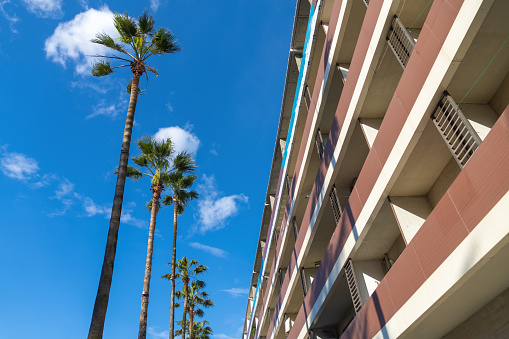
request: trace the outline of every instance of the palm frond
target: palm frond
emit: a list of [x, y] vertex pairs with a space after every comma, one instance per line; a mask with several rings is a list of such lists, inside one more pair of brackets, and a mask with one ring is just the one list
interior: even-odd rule
[[122, 15], [118, 13], [115, 14], [113, 19], [114, 23], [114, 27], [115, 27], [121, 38], [122, 42], [127, 44], [131, 44], [133, 39], [138, 33], [137, 27], [134, 19], [130, 17], [127, 13]]
[[120, 44], [116, 43], [114, 39], [107, 34], [103, 32], [104, 33], [98, 33], [95, 38], [91, 39], [91, 42], [94, 43], [100, 44], [122, 53], [129, 55], [127, 51]]
[[173, 160], [173, 165], [174, 169], [183, 173], [192, 172], [198, 167], [194, 164], [194, 161], [192, 155], [185, 151], [181, 151], [178, 155], [177, 154]]
[[142, 177], [143, 175], [143, 173], [137, 169], [131, 166], [128, 166], [127, 168], [127, 172], [126, 177], [128, 177], [134, 180], [136, 180]]
[[154, 32], [154, 21], [151, 15], [144, 11], [142, 15], [139, 16], [138, 23], [139, 30], [140, 34], [145, 34], [151, 36], [153, 36]]
[[151, 54], [157, 54], [174, 53], [181, 50], [176, 37], [171, 31], [164, 28], [159, 28], [152, 38], [152, 44], [150, 50]]
[[101, 60], [93, 63], [92, 68], [92, 75], [95, 76], [99, 77], [108, 75], [112, 73], [113, 71], [111, 67], [110, 62], [106, 60]]

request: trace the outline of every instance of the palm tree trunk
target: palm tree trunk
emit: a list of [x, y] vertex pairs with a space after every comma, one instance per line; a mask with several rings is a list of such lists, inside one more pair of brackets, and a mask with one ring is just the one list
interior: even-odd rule
[[130, 99], [125, 125], [116, 185], [105, 252], [100, 279], [89, 331], [88, 339], [101, 339], [103, 335], [104, 325], [109, 298], [113, 272], [121, 213], [128, 161], [132, 130], [139, 89], [139, 81], [143, 71], [133, 68], [133, 74]]
[[194, 306], [190, 306], [190, 313], [189, 311], [190, 319], [190, 323], [189, 328], [190, 326], [190, 339], [194, 339]]
[[151, 215], [149, 231], [145, 272], [141, 306], [140, 321], [138, 339], [146, 339], [147, 321], [147, 314], [148, 308], [152, 261], [154, 236], [159, 200], [163, 187], [160, 181], [158, 185], [152, 185], [153, 198], [152, 199]]
[[176, 255], [176, 250], [177, 228], [178, 201], [174, 198], [174, 219], [173, 240], [172, 257], [171, 280], [171, 290], [170, 311], [171, 309], [170, 318], [170, 322], [169, 339], [173, 339], [174, 335], [174, 316], [175, 306], [174, 308], [175, 302], [175, 277]]
[[184, 282], [184, 291], [185, 295], [184, 300], [183, 322], [182, 323], [182, 339], [186, 339], [185, 338], [186, 319], [187, 309], [189, 294], [189, 285], [188, 287], [189, 282], [189, 278], [187, 278]]

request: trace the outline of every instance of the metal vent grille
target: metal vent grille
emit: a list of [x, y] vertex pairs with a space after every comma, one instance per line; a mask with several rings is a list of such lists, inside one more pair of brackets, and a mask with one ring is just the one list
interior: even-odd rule
[[406, 29], [397, 16], [394, 16], [389, 32], [387, 36], [387, 40], [389, 45], [395, 54], [402, 67], [405, 68], [415, 45], [413, 38], [409, 34]]
[[322, 135], [320, 129], [318, 129], [316, 134], [315, 137], [315, 142], [317, 149], [318, 154], [320, 159], [322, 159], [324, 151], [324, 144]]
[[358, 313], [362, 307], [362, 301], [360, 295], [353, 265], [352, 260], [348, 259], [345, 265], [345, 273], [350, 293], [354, 307], [356, 313]]
[[431, 117], [435, 125], [442, 136], [453, 156], [461, 168], [463, 168], [480, 144], [481, 140], [473, 128], [450, 95], [445, 91], [435, 111]]
[[334, 216], [334, 217], [336, 224], [338, 223], [341, 216], [341, 211], [339, 202], [335, 185], [334, 185], [330, 194], [330, 199]]
[[295, 241], [297, 240], [298, 235], [299, 231], [298, 226], [296, 220], [296, 219], [294, 216], [292, 223], [294, 235]]
[[363, 1], [367, 7], [369, 4], [369, 0], [363, 0]]

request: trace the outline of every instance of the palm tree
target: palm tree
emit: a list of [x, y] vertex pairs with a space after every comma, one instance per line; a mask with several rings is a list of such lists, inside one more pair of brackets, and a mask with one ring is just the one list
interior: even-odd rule
[[[196, 339], [210, 339], [210, 335], [212, 335], [212, 330], [210, 326], [206, 326], [209, 324], [208, 321], [204, 320], [203, 321], [194, 323], [193, 326], [194, 335]], [[175, 336], [179, 336], [182, 335], [182, 329], [178, 329], [180, 330], [175, 331]], [[187, 321], [186, 324], [185, 329], [187, 334], [189, 334], [189, 321]], [[179, 324], [182, 325], [182, 321], [178, 321]]]
[[[174, 203], [174, 215], [173, 236], [172, 263], [176, 261], [176, 251], [177, 229], [177, 215], [183, 214], [186, 205], [190, 200], [198, 198], [198, 193], [195, 191], [190, 189], [197, 177], [193, 175], [184, 176], [184, 174], [180, 172], [173, 172], [168, 178], [167, 182], [165, 182], [166, 187], [170, 187], [174, 194], [163, 198], [162, 202], [164, 206], [168, 206]], [[170, 317], [170, 323], [169, 338], [173, 339], [174, 328], [175, 292], [175, 265], [171, 265], [171, 278], [170, 276], [171, 284]], [[193, 166], [191, 157], [187, 159], [189, 162], [188, 166]]]
[[204, 321], [194, 323], [193, 329], [194, 333], [196, 339], [210, 339], [210, 335], [214, 334], [213, 333], [212, 330], [210, 326], [206, 326], [209, 324], [206, 320], [202, 320]]
[[[171, 140], [157, 141], [149, 137], [144, 137], [139, 140], [136, 143], [142, 152], [140, 156], [132, 158], [133, 162], [141, 168], [148, 170], [148, 172], [144, 172], [131, 166], [127, 167], [127, 176], [137, 180], [143, 176], [147, 176], [151, 178], [151, 189], [153, 193], [151, 204], [151, 215], [144, 281], [142, 299], [140, 318], [140, 322], [138, 339], [146, 339], [147, 317], [151, 272], [154, 235], [156, 223], [156, 219], [159, 208], [159, 200], [165, 184], [175, 173], [186, 173], [195, 169], [194, 165], [188, 161], [189, 156], [185, 151], [172, 158], [173, 150]], [[170, 167], [170, 159], [173, 163]]]
[[[176, 291], [175, 295], [184, 299], [184, 307], [182, 325], [182, 339], [185, 339], [185, 331], [186, 317], [188, 306], [189, 284], [192, 278], [194, 281], [198, 275], [202, 274], [207, 271], [208, 267], [200, 264], [194, 259], [189, 261], [185, 255], [183, 259], [177, 260], [177, 263], [167, 263], [175, 267], [178, 273], [174, 274], [174, 278], [180, 278], [183, 285], [182, 291]], [[173, 279], [171, 274], [167, 274], [161, 277], [169, 280]]]
[[[146, 60], [152, 55], [158, 55], [176, 52], [180, 50], [175, 35], [165, 28], [154, 29], [154, 21], [150, 15], [143, 13], [137, 21], [127, 15], [115, 14], [113, 19], [115, 27], [120, 37], [118, 42], [105, 33], [100, 33], [91, 41], [105, 46], [122, 55], [96, 56], [103, 58], [98, 62], [94, 63], [92, 70], [93, 76], [104, 76], [112, 73], [114, 69], [130, 66], [133, 74], [130, 84], [130, 98], [123, 137], [118, 173], [103, 264], [89, 332], [88, 339], [98, 339], [102, 338], [111, 285], [122, 206], [132, 130], [136, 105], [139, 93], [139, 79], [145, 72], [158, 73], [155, 69], [146, 64]], [[124, 62], [122, 64], [112, 68], [108, 59]]]
[[198, 281], [193, 281], [191, 284], [188, 292], [189, 318], [190, 339], [195, 339], [194, 324], [194, 316], [196, 315], [202, 317], [204, 312], [200, 307], [207, 308], [213, 306], [214, 304], [209, 298], [209, 294], [201, 289], [205, 287], [205, 283]]

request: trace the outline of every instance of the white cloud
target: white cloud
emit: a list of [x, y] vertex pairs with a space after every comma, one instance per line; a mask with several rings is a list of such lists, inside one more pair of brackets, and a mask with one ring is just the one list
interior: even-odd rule
[[28, 10], [33, 13], [40, 17], [52, 17], [54, 18], [62, 15], [62, 0], [22, 0], [22, 1], [27, 9]]
[[[96, 215], [101, 215], [108, 219], [111, 217], [111, 205], [99, 205], [95, 203], [92, 199], [88, 197], [84, 197], [77, 194], [76, 193], [76, 197], [81, 200], [84, 209], [88, 217], [92, 217]], [[124, 203], [123, 205], [120, 222], [134, 226], [138, 228], [143, 229], [147, 228], [147, 221], [137, 218], [133, 216], [133, 207], [137, 205], [134, 203]]]
[[3, 174], [11, 178], [22, 180], [28, 180], [40, 169], [36, 160], [25, 155], [20, 153], [4, 153], [0, 161], [0, 168]]
[[33, 176], [37, 178], [37, 181], [34, 183], [30, 184], [30, 187], [33, 189], [39, 189], [43, 187], [49, 186], [52, 181], [58, 180], [58, 178], [56, 175], [52, 174], [45, 174], [41, 176], [37, 175]]
[[224, 250], [206, 245], [200, 243], [194, 242], [189, 243], [189, 245], [193, 248], [204, 251], [213, 255], [217, 257], [219, 257], [223, 258], [227, 256], [227, 254]]
[[160, 0], [150, 0], [150, 7], [153, 12], [156, 12], [158, 9], [160, 5]]
[[46, 57], [56, 63], [66, 66], [67, 61], [72, 60], [75, 65], [77, 74], [85, 74], [90, 73], [90, 59], [86, 56], [108, 53], [108, 49], [101, 45], [92, 43], [90, 40], [94, 38], [97, 33], [105, 32], [111, 36], [116, 38], [116, 31], [113, 25], [113, 14], [106, 5], [97, 10], [92, 8], [76, 15], [72, 20], [65, 22], [59, 24], [52, 35], [45, 41], [45, 45]]
[[198, 231], [203, 234], [208, 231], [221, 229], [226, 225], [227, 219], [237, 214], [239, 206], [239, 203], [248, 203], [248, 197], [243, 194], [238, 194], [220, 197], [220, 192], [217, 190], [214, 177], [203, 175], [204, 184], [197, 186], [201, 196], [198, 202], [199, 214], [199, 224]]
[[164, 331], [158, 332], [155, 327], [150, 326], [147, 330], [148, 336], [149, 334], [152, 338], [156, 339], [158, 338], [165, 339], [169, 337], [169, 331]]
[[63, 205], [62, 209], [58, 209], [53, 212], [48, 214], [49, 217], [64, 215], [71, 207], [74, 203], [73, 198], [77, 194], [73, 194], [75, 185], [65, 178], [62, 178], [57, 190], [55, 192], [55, 196], [50, 199], [56, 199], [60, 201]]
[[197, 136], [190, 132], [191, 126], [188, 125], [183, 129], [177, 126], [161, 128], [153, 135], [154, 139], [159, 140], [165, 140], [171, 138], [175, 149], [177, 153], [184, 151], [184, 150], [195, 155], [200, 145], [200, 141]]
[[0, 11], [8, 23], [9, 23], [9, 27], [13, 33], [18, 33], [17, 29], [13, 26], [20, 20], [15, 14], [10, 14], [5, 10], [4, 5], [10, 3], [10, 1], [8, 0], [4, 0], [6, 1], [0, 1]]
[[249, 293], [249, 289], [247, 288], [229, 288], [231, 289], [222, 290], [220, 291], [229, 293], [230, 295], [234, 297], [238, 297], [243, 295], [247, 295]]
[[220, 339], [236, 339], [239, 337], [234, 337], [226, 335], [227, 334], [220, 333], [218, 334], [214, 334], [214, 337]]
[[97, 215], [102, 215], [107, 216], [109, 212], [111, 210], [109, 207], [105, 206], [97, 205], [91, 198], [87, 197], [80, 197], [82, 196], [78, 197], [81, 198], [83, 207], [88, 217], [91, 217]]

